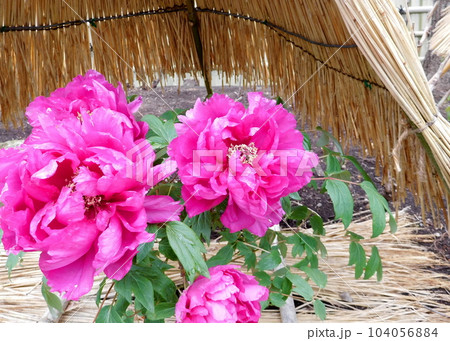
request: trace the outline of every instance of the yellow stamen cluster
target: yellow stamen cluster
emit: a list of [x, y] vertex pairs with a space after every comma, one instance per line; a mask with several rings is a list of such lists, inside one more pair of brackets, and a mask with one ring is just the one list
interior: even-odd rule
[[242, 163], [248, 164], [252, 164], [254, 160], [257, 156], [258, 150], [255, 146], [253, 142], [252, 142], [248, 145], [244, 144], [236, 145], [231, 144], [231, 146], [229, 147], [227, 156], [230, 157], [237, 151], [241, 152], [240, 153], [240, 159]]

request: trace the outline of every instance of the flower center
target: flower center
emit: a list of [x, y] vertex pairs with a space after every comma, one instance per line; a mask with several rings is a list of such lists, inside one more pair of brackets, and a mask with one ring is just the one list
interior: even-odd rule
[[244, 144], [236, 145], [231, 144], [231, 146], [229, 147], [227, 156], [230, 157], [237, 151], [241, 152], [240, 153], [240, 159], [242, 163], [251, 164], [253, 163], [253, 161], [257, 156], [258, 150], [255, 146], [253, 142], [252, 142], [248, 145]]
[[99, 211], [101, 207], [104, 203], [104, 196], [102, 195], [99, 195], [95, 196], [83, 196], [83, 198], [85, 205], [85, 214], [88, 219], [94, 219]]

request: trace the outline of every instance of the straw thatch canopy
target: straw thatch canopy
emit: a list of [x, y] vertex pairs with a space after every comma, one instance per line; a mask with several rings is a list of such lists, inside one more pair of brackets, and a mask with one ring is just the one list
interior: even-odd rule
[[450, 195], [450, 124], [438, 112], [418, 57], [414, 40], [394, 5], [387, 0], [307, 0], [287, 1], [196, 0], [177, 0], [164, 1], [144, 0], [114, 1], [90, 0], [75, 0], [56, 2], [48, 0], [21, 1], [5, 0], [0, 3], [0, 107], [3, 123], [18, 122], [26, 105], [33, 97], [48, 93], [91, 67], [106, 75], [112, 81], [120, 81], [132, 84], [134, 77], [149, 82], [161, 74], [167, 76], [203, 73], [207, 79], [211, 70], [219, 70], [227, 80], [236, 75], [242, 75], [246, 85], [264, 84], [292, 105], [302, 125], [328, 127], [340, 139], [361, 146], [364, 153], [376, 156], [383, 181], [393, 184], [393, 198], [395, 202], [405, 198], [407, 188], [413, 193], [425, 212], [434, 207], [445, 208]]

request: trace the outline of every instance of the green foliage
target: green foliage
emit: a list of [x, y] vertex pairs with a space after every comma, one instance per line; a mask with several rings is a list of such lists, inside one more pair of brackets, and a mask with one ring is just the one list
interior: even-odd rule
[[152, 115], [146, 115], [141, 119], [148, 124], [150, 129], [147, 135], [147, 139], [151, 144], [153, 148], [157, 149], [161, 149], [167, 147], [171, 140], [177, 136], [174, 125], [174, 121], [170, 120], [164, 121], [156, 116]]
[[323, 302], [319, 300], [315, 299], [313, 304], [315, 313], [321, 320], [325, 320], [326, 318], [326, 308]]
[[53, 309], [57, 311], [62, 312], [63, 308], [62, 303], [59, 297], [50, 291], [50, 287], [47, 284], [47, 280], [44, 276], [42, 279], [41, 291], [42, 295], [46, 302], [49, 309], [51, 310]]
[[384, 230], [386, 225], [386, 221], [385, 214], [388, 213], [389, 215], [389, 221], [391, 233], [395, 233], [397, 229], [396, 222], [393, 215], [390, 210], [389, 206], [385, 198], [379, 194], [375, 187], [374, 187], [372, 183], [365, 181], [361, 182], [361, 188], [365, 191], [368, 197], [369, 201], [370, 209], [372, 213], [373, 217], [372, 234], [372, 238], [379, 236]]
[[293, 286], [292, 290], [295, 292], [300, 295], [308, 301], [312, 301], [314, 293], [312, 288], [305, 279], [303, 279], [300, 275], [294, 274], [290, 272], [286, 272], [286, 277], [289, 279]]
[[355, 265], [355, 279], [360, 278], [363, 273], [364, 269], [366, 265], [366, 257], [365, 252], [362, 246], [358, 243], [354, 241], [353, 240], [350, 244], [349, 252], [350, 254], [349, 261], [348, 265]]
[[350, 225], [352, 219], [354, 207], [354, 204], [352, 196], [347, 184], [338, 180], [326, 180], [324, 184], [329, 195], [333, 203], [335, 214], [336, 219], [341, 218], [343, 223], [346, 228]]
[[14, 268], [19, 264], [21, 264], [23, 259], [24, 253], [25, 252], [21, 251], [17, 254], [10, 253], [8, 256], [5, 266], [8, 271], [8, 278], [10, 278], [11, 273]]
[[212, 225], [211, 212], [207, 211], [191, 218], [191, 224], [192, 228], [194, 231], [198, 236], [198, 237], [203, 238], [208, 245], [210, 244], [211, 229]]
[[209, 277], [208, 269], [201, 253], [206, 253], [206, 250], [203, 244], [198, 238], [194, 231], [182, 222], [173, 221], [167, 223], [167, 235], [169, 243], [185, 270], [189, 281], [193, 281], [198, 274]]

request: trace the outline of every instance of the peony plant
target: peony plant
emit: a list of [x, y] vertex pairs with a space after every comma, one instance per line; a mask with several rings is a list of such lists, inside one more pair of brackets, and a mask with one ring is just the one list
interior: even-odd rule
[[[336, 219], [341, 219], [345, 228], [349, 226], [353, 212], [353, 202], [348, 184], [359, 185], [367, 193], [374, 218], [372, 237], [377, 237], [386, 228], [385, 213], [389, 213], [391, 230], [395, 231], [395, 223], [386, 201], [354, 158], [345, 154], [337, 140], [325, 130], [317, 127], [318, 141], [316, 149], [322, 149], [321, 159], [313, 152], [310, 136], [297, 130], [295, 116], [287, 111], [282, 104], [257, 93], [248, 93], [248, 107], [224, 95], [215, 94], [205, 101], [198, 100], [192, 109], [169, 111], [158, 117], [148, 114], [139, 122], [133, 117], [143, 100], [127, 98], [121, 84], [115, 87], [96, 71], [91, 70], [46, 97], [37, 97], [25, 111], [33, 131], [22, 146], [0, 151], [0, 226], [4, 248], [14, 259], [29, 251], [40, 251], [40, 267], [44, 276], [43, 293], [50, 307], [62, 309], [54, 292], [68, 300], [77, 300], [92, 290], [95, 275], [105, 275], [97, 294], [98, 311], [95, 322], [162, 322], [170, 317], [180, 323], [203, 322], [258, 322], [262, 310], [269, 305], [281, 307], [289, 296], [304, 302], [311, 302], [319, 318], [325, 319], [325, 306], [313, 289], [326, 286], [327, 276], [319, 269], [319, 259], [326, 256], [326, 249], [319, 238], [326, 233], [321, 216], [301, 204], [300, 194], [304, 186], [311, 186], [328, 193], [334, 204]], [[359, 241], [365, 238], [345, 229], [350, 241], [350, 265], [355, 265], [355, 277], [369, 278], [375, 274], [381, 281], [382, 265], [377, 247], [373, 247], [369, 261]], [[364, 181], [360, 183], [350, 182], [350, 173], [341, 168], [346, 161], [352, 163], [360, 170]], [[320, 162], [324, 162], [325, 176], [313, 178], [313, 172]], [[206, 255], [213, 234], [218, 251], [212, 256]], [[184, 283], [175, 283], [167, 273], [178, 270]], [[289, 255], [300, 260], [289, 267], [283, 260]], [[104, 303], [114, 289], [115, 293], [110, 304]], [[105, 283], [111, 285], [104, 295]]]

